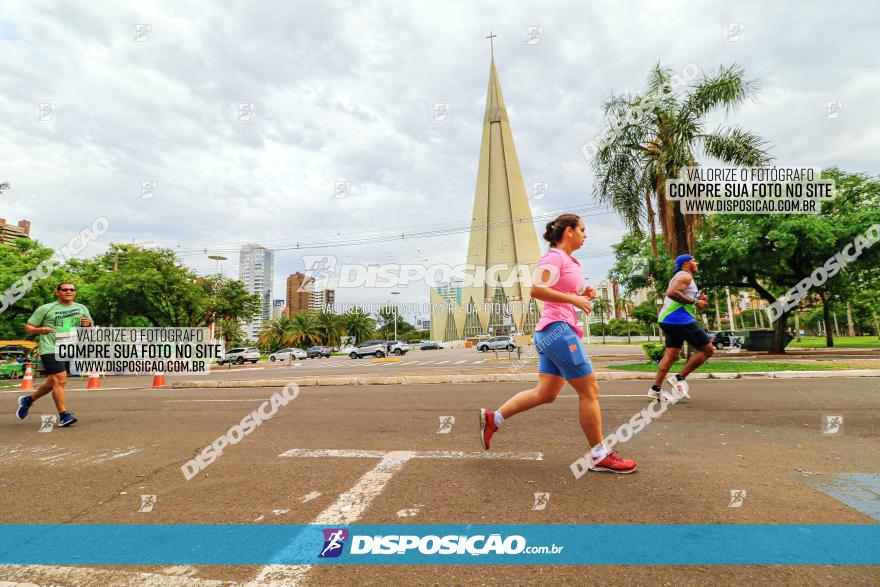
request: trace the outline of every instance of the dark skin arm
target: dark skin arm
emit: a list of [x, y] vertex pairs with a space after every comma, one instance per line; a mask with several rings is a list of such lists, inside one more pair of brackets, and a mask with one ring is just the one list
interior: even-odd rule
[[702, 308], [707, 306], [707, 299], [705, 294], [699, 294], [696, 299], [686, 294], [684, 291], [694, 279], [688, 272], [679, 272], [670, 283], [669, 288], [666, 293], [669, 298], [687, 304], [695, 303], [698, 307]]

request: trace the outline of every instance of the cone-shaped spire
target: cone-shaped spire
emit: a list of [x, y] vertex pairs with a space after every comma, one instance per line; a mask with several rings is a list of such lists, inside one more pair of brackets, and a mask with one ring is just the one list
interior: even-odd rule
[[[475, 195], [467, 263], [485, 267], [502, 264], [507, 265], [509, 269], [498, 273], [499, 281], [506, 281], [511, 284], [503, 287], [504, 297], [511, 302], [522, 304], [519, 312], [514, 312], [515, 320], [520, 326], [530, 295], [518, 274], [515, 279], [506, 279], [511, 271], [517, 271], [517, 265], [529, 265], [533, 271], [540, 254], [537, 238], [517, 156], [494, 57], [491, 62]], [[487, 283], [466, 293], [465, 299], [470, 295], [479, 303], [493, 301], [497, 284]]]

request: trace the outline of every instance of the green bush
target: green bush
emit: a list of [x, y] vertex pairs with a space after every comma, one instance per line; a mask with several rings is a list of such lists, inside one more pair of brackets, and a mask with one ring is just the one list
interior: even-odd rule
[[646, 342], [641, 345], [648, 359], [658, 364], [663, 357], [665, 352], [665, 345], [661, 342]]

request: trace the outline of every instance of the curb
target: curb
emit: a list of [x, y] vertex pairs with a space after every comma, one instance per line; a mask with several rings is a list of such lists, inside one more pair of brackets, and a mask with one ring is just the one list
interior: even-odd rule
[[[202, 388], [237, 388], [282, 387], [292, 382], [302, 387], [319, 386], [426, 384], [517, 382], [537, 382], [538, 373], [502, 373], [498, 374], [399, 375], [382, 375], [351, 377], [296, 377], [288, 379], [237, 380], [211, 381], [181, 381], [173, 383], [171, 387], [177, 389]], [[838, 370], [834, 371], [791, 371], [728, 373], [693, 373], [691, 379], [790, 379], [813, 378], [858, 377], [880, 377], [880, 370]], [[645, 372], [603, 372], [596, 372], [598, 381], [653, 380], [656, 374]]]

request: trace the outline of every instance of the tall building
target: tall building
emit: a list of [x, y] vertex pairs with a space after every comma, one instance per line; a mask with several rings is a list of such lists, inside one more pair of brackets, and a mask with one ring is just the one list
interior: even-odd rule
[[436, 289], [438, 295], [448, 302], [454, 302], [460, 305], [462, 302], [462, 280], [456, 279], [451, 279], [450, 281], [439, 285]]
[[274, 257], [274, 252], [257, 244], [247, 244], [242, 246], [240, 250], [239, 273], [239, 280], [243, 282], [249, 293], [259, 295], [261, 303], [261, 311], [251, 322], [244, 324], [244, 330], [248, 338], [256, 340], [262, 327], [263, 322], [271, 319], [271, 309]]
[[318, 311], [322, 310], [328, 306], [332, 309], [335, 304], [335, 290], [329, 289], [324, 290], [314, 291], [309, 292], [309, 309]]
[[[536, 267], [541, 253], [511, 131], [495, 63], [493, 57], [491, 61], [467, 258], [464, 262], [477, 268], [503, 265], [503, 270], [497, 272], [496, 284], [483, 279], [461, 289], [461, 303], [447, 302], [435, 289], [431, 289], [431, 337], [435, 340], [452, 340], [472, 337], [483, 333], [504, 334], [514, 331], [532, 334], [540, 313], [540, 305], [530, 297], [530, 287], [520, 278], [510, 279], [510, 272], [518, 272], [518, 266], [526, 266], [530, 276]], [[475, 269], [474, 275], [479, 275], [480, 269]]]
[[289, 314], [304, 310], [308, 310], [310, 302], [310, 293], [313, 289], [314, 279], [299, 272], [288, 276], [287, 281], [287, 310]]
[[30, 238], [29, 234], [31, 225], [31, 222], [27, 220], [20, 220], [17, 225], [6, 224], [6, 220], [0, 217], [0, 243], [11, 245], [13, 240], [19, 238]]

